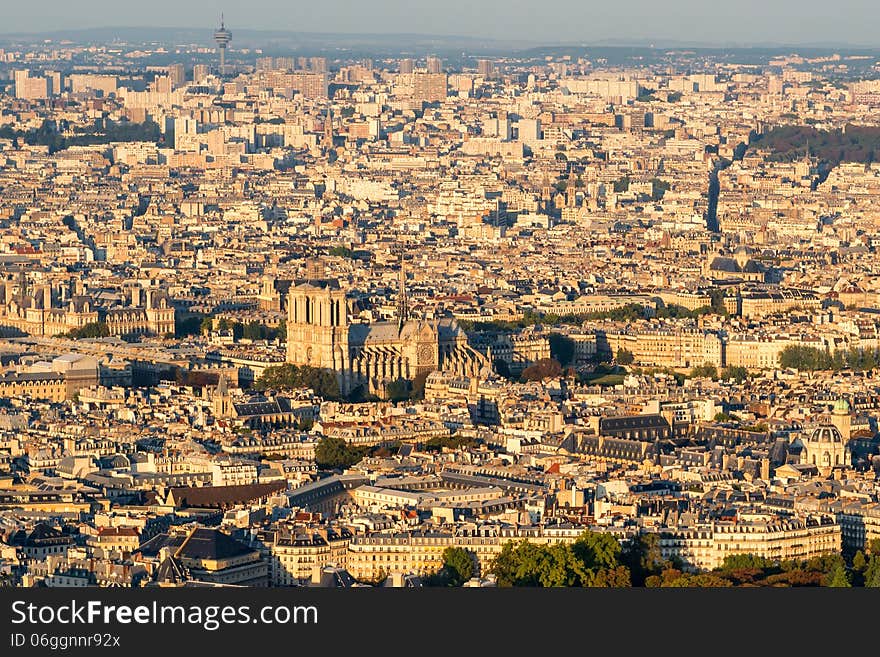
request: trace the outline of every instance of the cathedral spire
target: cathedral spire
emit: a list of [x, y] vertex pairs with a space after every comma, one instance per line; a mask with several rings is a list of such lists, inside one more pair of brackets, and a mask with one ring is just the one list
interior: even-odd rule
[[402, 255], [400, 261], [399, 284], [397, 303], [397, 316], [399, 329], [402, 329], [404, 324], [409, 318], [409, 314], [408, 299], [406, 289], [406, 275], [405, 262]]
[[324, 128], [324, 146], [330, 150], [333, 146], [334, 135], [333, 128], [333, 121], [332, 108], [328, 108]]

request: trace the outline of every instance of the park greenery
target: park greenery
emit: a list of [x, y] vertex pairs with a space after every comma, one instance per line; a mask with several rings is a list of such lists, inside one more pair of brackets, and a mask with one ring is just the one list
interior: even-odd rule
[[618, 364], [623, 365], [632, 365], [635, 359], [634, 354], [630, 351], [624, 348], [619, 348], [616, 355], [616, 360]]
[[11, 139], [31, 145], [48, 146], [50, 154], [74, 146], [86, 146], [116, 142], [147, 142], [158, 143], [161, 136], [160, 126], [151, 120], [140, 123], [125, 121], [114, 122], [110, 120], [98, 121], [94, 125], [87, 128], [75, 128], [70, 134], [62, 133], [55, 121], [47, 119], [39, 127], [26, 130], [17, 129], [8, 125], [0, 128], [0, 138]]
[[806, 371], [838, 371], [848, 369], [858, 371], [872, 370], [880, 366], [880, 349], [858, 349], [831, 351], [825, 349], [796, 345], [790, 345], [784, 349], [780, 355], [780, 366], [784, 368], [791, 368]]
[[612, 365], [604, 363], [599, 363], [591, 372], [579, 372], [577, 376], [578, 383], [587, 385], [610, 386], [614, 386], [622, 384], [629, 370], [618, 365]]
[[723, 297], [714, 295], [710, 305], [692, 310], [676, 304], [661, 305], [655, 309], [650, 309], [640, 303], [631, 303], [606, 311], [600, 311], [576, 314], [572, 313], [561, 314], [532, 311], [525, 311], [520, 319], [514, 320], [494, 320], [486, 322], [462, 319], [458, 320], [459, 325], [466, 331], [479, 332], [494, 332], [515, 331], [538, 324], [550, 326], [568, 325], [579, 326], [586, 321], [595, 321], [632, 322], [652, 316], [658, 319], [694, 319], [707, 314], [726, 314], [723, 304]]
[[60, 337], [65, 337], [78, 339], [87, 338], [100, 338], [110, 336], [110, 331], [108, 325], [104, 322], [99, 321], [87, 324], [77, 329], [72, 329]]
[[330, 436], [326, 436], [319, 441], [315, 449], [315, 461], [318, 468], [326, 470], [343, 470], [352, 466], [359, 462], [367, 455], [369, 448], [365, 446], [354, 446], [342, 438]]
[[557, 378], [562, 376], [563, 370], [561, 364], [556, 360], [551, 358], [549, 359], [542, 359], [531, 365], [523, 370], [520, 376], [521, 382], [536, 381], [540, 381], [551, 378]]
[[270, 390], [284, 390], [310, 388], [319, 396], [326, 400], [340, 400], [340, 391], [336, 375], [332, 370], [303, 365], [285, 364], [265, 369], [263, 374], [255, 383], [255, 388], [261, 391]]
[[200, 332], [207, 333], [215, 329], [221, 331], [231, 331], [235, 340], [247, 339], [252, 341], [265, 340], [286, 339], [286, 326], [283, 321], [276, 327], [269, 326], [253, 321], [246, 324], [225, 318], [221, 318], [215, 323], [213, 318], [205, 316], [200, 319]]
[[471, 579], [475, 572], [475, 564], [476, 558], [474, 554], [468, 550], [463, 548], [450, 546], [445, 549], [442, 554], [443, 565], [439, 571], [426, 577], [423, 583], [427, 586], [443, 586], [458, 587]]
[[505, 544], [490, 568], [500, 586], [565, 587], [790, 587], [798, 586], [827, 587], [880, 587], [880, 541], [872, 541], [867, 554], [858, 551], [849, 563], [840, 554], [829, 554], [805, 560], [773, 560], [749, 554], [729, 555], [721, 566], [711, 571], [688, 572], [680, 561], [663, 558], [658, 535], [651, 533], [641, 534], [623, 545], [609, 533], [585, 531], [573, 544], [542, 545], [523, 541], [511, 541]]
[[350, 259], [354, 257], [354, 251], [348, 247], [340, 246], [334, 246], [329, 249], [328, 254], [331, 256], [336, 256], [345, 258]]
[[420, 445], [421, 450], [427, 452], [441, 452], [444, 448], [454, 450], [470, 448], [476, 446], [477, 440], [471, 437], [457, 436], [443, 436], [430, 438]]
[[832, 167], [844, 162], [870, 163], [877, 161], [880, 156], [880, 127], [872, 126], [860, 126], [849, 124], [842, 128], [824, 130], [808, 125], [777, 125], [765, 133], [754, 137], [752, 145], [772, 152], [769, 159], [780, 161], [792, 161], [805, 158], [808, 148], [810, 155], [818, 158]]

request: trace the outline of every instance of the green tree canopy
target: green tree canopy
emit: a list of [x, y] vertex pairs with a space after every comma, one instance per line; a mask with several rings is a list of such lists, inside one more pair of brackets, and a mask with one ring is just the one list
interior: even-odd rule
[[326, 469], [346, 469], [359, 462], [366, 454], [368, 450], [364, 447], [357, 447], [350, 444], [342, 438], [327, 436], [319, 441], [315, 449], [315, 461], [319, 468]]
[[623, 348], [619, 348], [617, 353], [616, 360], [621, 365], [631, 365], [635, 359], [634, 354], [630, 351]]
[[72, 338], [96, 338], [107, 337], [111, 334], [108, 325], [104, 322], [95, 322], [93, 323], [89, 323], [78, 329], [73, 329], [66, 334]]
[[714, 380], [718, 378], [718, 372], [716, 366], [710, 363], [705, 363], [705, 364], [692, 367], [690, 373], [690, 378], [709, 378]]
[[631, 585], [629, 569], [619, 561], [620, 545], [612, 535], [586, 531], [572, 544], [539, 545], [524, 541], [506, 543], [491, 566], [500, 586], [573, 587], [599, 586], [604, 587], [627, 587]]
[[263, 374], [255, 383], [255, 389], [260, 390], [272, 389], [277, 390], [304, 388], [310, 388], [319, 396], [328, 400], [340, 400], [340, 391], [336, 375], [332, 370], [307, 366], [297, 366], [290, 363], [265, 369]]
[[447, 547], [443, 553], [443, 568], [447, 574], [449, 585], [454, 586], [459, 586], [471, 579], [474, 573], [474, 558], [468, 550], [458, 547]]

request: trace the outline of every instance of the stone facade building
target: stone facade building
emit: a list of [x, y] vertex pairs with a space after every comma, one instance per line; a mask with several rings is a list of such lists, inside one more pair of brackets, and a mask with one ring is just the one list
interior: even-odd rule
[[472, 376], [488, 365], [486, 358], [470, 347], [465, 333], [454, 319], [410, 320], [408, 316], [406, 296], [402, 289], [398, 303], [398, 321], [361, 322], [353, 318], [354, 303], [335, 281], [305, 281], [291, 289], [288, 298], [287, 359], [289, 363], [333, 370], [337, 373], [341, 393], [347, 395], [362, 385], [365, 392], [385, 396], [385, 385], [400, 380], [409, 381], [436, 370], [448, 371]]

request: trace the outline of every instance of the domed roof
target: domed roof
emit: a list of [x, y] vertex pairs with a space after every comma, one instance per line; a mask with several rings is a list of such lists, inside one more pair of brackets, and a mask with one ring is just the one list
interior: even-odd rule
[[846, 414], [850, 412], [850, 408], [849, 404], [846, 399], [842, 398], [838, 398], [834, 404], [833, 408], [833, 412], [839, 414]]
[[835, 426], [828, 424], [822, 424], [814, 429], [807, 442], [814, 443], [843, 443], [844, 441], [843, 437], [839, 430]]

